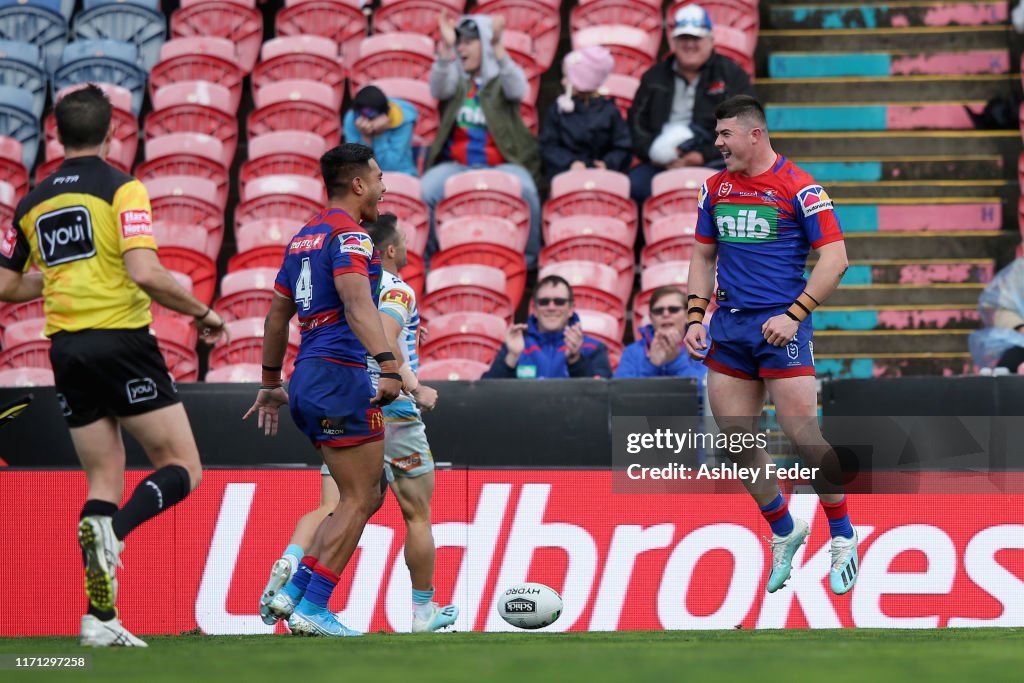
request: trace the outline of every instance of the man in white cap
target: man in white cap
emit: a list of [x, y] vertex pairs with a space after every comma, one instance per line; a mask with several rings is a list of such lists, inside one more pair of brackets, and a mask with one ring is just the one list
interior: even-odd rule
[[688, 166], [722, 167], [722, 156], [714, 147], [715, 107], [730, 97], [741, 94], [753, 95], [753, 88], [747, 74], [732, 60], [715, 52], [711, 20], [705, 9], [694, 3], [679, 9], [671, 20], [672, 54], [665, 60], [656, 64], [643, 74], [628, 117], [635, 155], [643, 162], [630, 171], [631, 194], [641, 207], [651, 193], [651, 179], [658, 173], [669, 168]]

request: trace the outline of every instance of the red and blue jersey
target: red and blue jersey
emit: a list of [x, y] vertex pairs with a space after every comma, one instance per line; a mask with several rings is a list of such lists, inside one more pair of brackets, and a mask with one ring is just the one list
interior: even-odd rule
[[718, 244], [716, 296], [720, 305], [738, 309], [757, 309], [786, 306], [792, 303], [805, 287], [804, 271], [809, 250], [844, 238], [831, 200], [826, 191], [809, 175], [780, 154], [775, 164], [766, 172], [754, 177], [723, 171], [709, 178], [702, 187], [698, 197], [698, 220], [695, 238], [703, 244]]
[[486, 119], [480, 101], [480, 89], [475, 80], [471, 80], [464, 101], [458, 112], [454, 128], [447, 144], [444, 156], [449, 159], [468, 166], [496, 166], [506, 162], [488, 129]]
[[275, 281], [275, 290], [296, 303], [301, 336], [300, 347], [297, 362], [310, 357], [320, 358], [358, 367], [366, 367], [366, 350], [346, 320], [344, 306], [335, 286], [334, 277], [348, 273], [355, 273], [367, 278], [369, 289], [377, 305], [382, 268], [379, 254], [366, 231], [342, 209], [326, 209], [309, 221], [289, 242], [282, 265]]

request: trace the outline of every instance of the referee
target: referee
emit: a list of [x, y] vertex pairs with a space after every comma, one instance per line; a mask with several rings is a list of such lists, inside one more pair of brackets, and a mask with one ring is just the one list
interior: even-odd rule
[[[89, 607], [81, 622], [82, 646], [146, 646], [121, 625], [116, 609], [117, 589], [116, 569], [126, 536], [141, 524], [184, 499], [201, 481], [201, 464], [189, 421], [149, 326], [151, 299], [176, 312], [193, 316], [204, 343], [212, 344], [226, 334], [222, 317], [182, 288], [158, 260], [149, 199], [143, 183], [104, 162], [111, 137], [111, 105], [101, 89], [91, 84], [64, 97], [55, 106], [58, 134], [67, 154], [64, 163], [20, 202], [0, 244], [0, 300], [24, 301], [44, 296], [45, 333], [51, 340], [50, 357], [60, 404], [87, 479], [88, 495], [81, 512], [78, 533], [85, 566], [85, 586]], [[125, 454], [121, 425], [142, 445], [155, 470], [137, 486], [123, 507]], [[25, 274], [31, 261], [42, 272]]]

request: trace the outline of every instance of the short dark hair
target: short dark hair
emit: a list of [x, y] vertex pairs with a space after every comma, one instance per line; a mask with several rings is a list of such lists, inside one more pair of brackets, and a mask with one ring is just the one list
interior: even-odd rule
[[96, 147], [103, 143], [109, 131], [112, 115], [112, 106], [104, 91], [94, 84], [90, 83], [84, 87], [67, 94], [58, 101], [55, 107], [55, 115], [59, 137], [62, 144], [66, 149], [75, 150]]
[[548, 275], [541, 279], [537, 282], [533, 291], [533, 298], [536, 299], [537, 294], [542, 286], [563, 285], [567, 288], [569, 301], [570, 303], [574, 302], [574, 296], [572, 287], [566, 279], [558, 275]]
[[719, 104], [715, 111], [716, 120], [735, 118], [746, 119], [746, 123], [752, 123], [754, 127], [766, 129], [767, 123], [765, 111], [761, 103], [754, 97], [747, 95], [737, 95], [731, 97]]
[[686, 294], [678, 287], [671, 285], [668, 285], [657, 288], [652, 295], [650, 301], [650, 306], [653, 307], [661, 299], [667, 296], [674, 295], [678, 295], [685, 304], [686, 300]]
[[400, 235], [398, 228], [398, 220], [396, 215], [392, 213], [383, 213], [378, 216], [377, 221], [364, 221], [363, 226], [367, 231], [378, 250], [381, 251], [387, 246], [395, 244], [399, 241]]
[[367, 173], [369, 169], [369, 161], [375, 158], [372, 148], [358, 143], [345, 143], [328, 150], [320, 159], [321, 170], [328, 196], [340, 198], [347, 196], [350, 189], [352, 180]]

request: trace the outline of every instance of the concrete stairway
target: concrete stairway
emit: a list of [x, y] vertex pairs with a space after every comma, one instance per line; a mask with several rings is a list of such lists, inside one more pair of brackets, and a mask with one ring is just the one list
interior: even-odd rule
[[996, 269], [1010, 259], [1019, 240], [1017, 162], [1021, 149], [1020, 131], [975, 131], [968, 109], [979, 114], [991, 97], [1008, 96], [1020, 78], [1011, 56], [1011, 31], [1007, 24], [1007, 3], [988, 0], [929, 0], [905, 2], [818, 3], [771, 0], [763, 2], [758, 73], [768, 74], [755, 85], [766, 105], [774, 146], [814, 175], [835, 199], [852, 265], [839, 291], [815, 315], [818, 373], [842, 377], [897, 376], [915, 374], [957, 374], [970, 370], [965, 336], [978, 325], [976, 299]]

